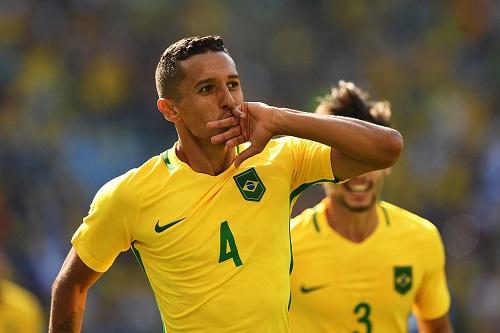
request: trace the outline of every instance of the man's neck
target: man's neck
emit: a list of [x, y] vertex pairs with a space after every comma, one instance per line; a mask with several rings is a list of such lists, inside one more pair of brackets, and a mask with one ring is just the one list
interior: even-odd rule
[[379, 222], [376, 211], [376, 203], [371, 206], [368, 210], [361, 212], [353, 212], [339, 202], [328, 198], [326, 213], [328, 223], [332, 229], [345, 238], [356, 243], [360, 243], [367, 239], [375, 230]]
[[179, 140], [175, 151], [179, 159], [189, 165], [195, 172], [202, 173], [214, 176], [220, 174], [229, 168], [236, 156], [235, 149], [220, 145], [214, 145], [209, 142], [197, 139], [190, 135], [181, 135], [179, 132]]

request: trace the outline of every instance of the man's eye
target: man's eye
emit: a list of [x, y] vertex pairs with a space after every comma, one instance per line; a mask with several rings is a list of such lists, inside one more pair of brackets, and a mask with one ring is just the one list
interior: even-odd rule
[[232, 81], [228, 83], [227, 86], [231, 89], [237, 88], [239, 86], [239, 82], [236, 81]]
[[212, 87], [211, 85], [207, 85], [202, 87], [201, 87], [199, 91], [201, 93], [207, 93], [211, 91], [212, 91]]

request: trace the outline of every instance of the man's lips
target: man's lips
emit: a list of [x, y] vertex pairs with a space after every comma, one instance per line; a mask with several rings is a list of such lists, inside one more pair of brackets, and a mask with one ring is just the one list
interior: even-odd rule
[[370, 182], [372, 181], [357, 183], [359, 182], [349, 182], [349, 181], [342, 185], [348, 191], [354, 193], [363, 193], [369, 191], [373, 186], [373, 182]]

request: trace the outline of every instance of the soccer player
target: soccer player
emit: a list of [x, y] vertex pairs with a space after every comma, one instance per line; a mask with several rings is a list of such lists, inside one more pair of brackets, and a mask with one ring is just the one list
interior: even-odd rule
[[[294, 269], [291, 276], [292, 302], [290, 312], [291, 329], [292, 333], [329, 332], [388, 333], [407, 332], [408, 317], [412, 310], [418, 319], [420, 331], [428, 333], [451, 332], [448, 314], [450, 299], [444, 270], [445, 262], [443, 247], [438, 231], [432, 223], [399, 207], [379, 200], [384, 177], [390, 173], [389, 168], [365, 173], [340, 184], [324, 183], [326, 198], [313, 208], [307, 209], [292, 220], [291, 234], [293, 247]], [[391, 113], [389, 102], [370, 102], [367, 95], [353, 84], [341, 81], [315, 110], [317, 114], [346, 116], [364, 120], [388, 127]]]
[[[97, 193], [83, 222], [72, 238], [72, 247], [53, 286], [50, 332], [80, 332], [87, 290], [112, 264], [118, 254], [131, 248], [148, 278], [155, 295], [165, 329], [169, 332], [288, 332], [288, 308], [290, 297], [289, 274], [292, 264], [289, 230], [290, 201], [308, 184], [324, 180], [335, 181], [392, 165], [401, 153], [402, 139], [397, 131], [354, 119], [320, 115], [269, 106], [262, 103], [245, 103], [237, 70], [220, 37], [208, 36], [185, 38], [169, 46], [161, 57], [155, 74], [158, 96], [157, 107], [164, 117], [175, 125], [179, 140], [168, 150], [104, 185]], [[271, 140], [276, 134], [286, 136]]]

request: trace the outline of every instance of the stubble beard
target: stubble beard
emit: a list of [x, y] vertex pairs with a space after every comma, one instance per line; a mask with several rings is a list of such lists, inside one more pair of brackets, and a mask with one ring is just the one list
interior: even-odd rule
[[338, 198], [339, 203], [345, 208], [351, 212], [354, 213], [361, 213], [369, 211], [375, 204], [377, 200], [375, 195], [373, 195], [371, 200], [369, 204], [364, 206], [352, 206], [346, 201], [345, 197], [341, 196], [343, 197]]

